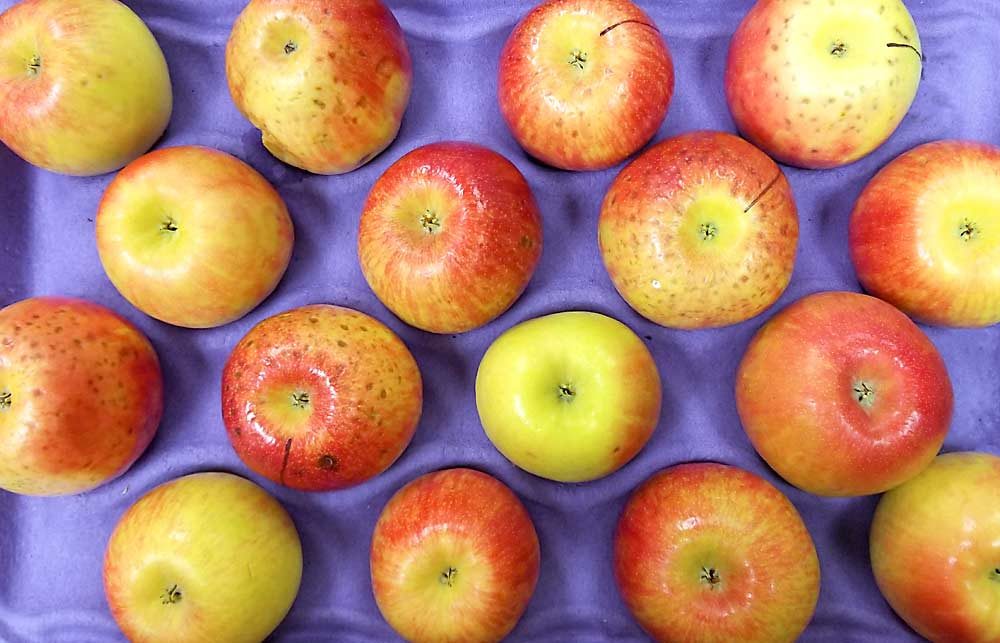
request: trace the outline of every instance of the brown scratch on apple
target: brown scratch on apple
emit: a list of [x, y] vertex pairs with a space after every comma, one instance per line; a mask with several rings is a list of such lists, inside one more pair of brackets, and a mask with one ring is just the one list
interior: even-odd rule
[[292, 446], [293, 438], [288, 438], [285, 445], [283, 459], [279, 479], [281, 484], [285, 484], [285, 472], [287, 467], [291, 446]]
[[779, 169], [776, 175], [750, 203], [743, 211], [746, 214], [768, 193], [782, 176], [780, 169]]
[[632, 23], [645, 26], [659, 33], [659, 29], [655, 25], [634, 19], [628, 19], [612, 24], [600, 32], [599, 36], [602, 37], [614, 29], [622, 25]]

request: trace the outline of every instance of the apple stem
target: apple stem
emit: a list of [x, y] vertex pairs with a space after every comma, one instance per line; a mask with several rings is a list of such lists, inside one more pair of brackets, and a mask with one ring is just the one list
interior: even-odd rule
[[922, 62], [926, 62], [926, 56], [919, 50], [911, 44], [903, 43], [898, 43], [890, 42], [885, 45], [889, 48], [906, 48], [910, 49], [917, 54], [921, 61]]
[[178, 602], [182, 599], [182, 594], [177, 585], [175, 584], [166, 590], [161, 596], [161, 600], [163, 605], [174, 604]]
[[0, 410], [6, 410], [12, 406], [12, 394], [9, 390], [3, 389], [5, 390], [0, 391]]
[[439, 582], [449, 587], [453, 587], [457, 574], [457, 569], [453, 567], [449, 566], [441, 574], [439, 578]]
[[279, 480], [281, 484], [285, 484], [285, 473], [287, 466], [290, 453], [291, 445], [292, 447], [293, 438], [288, 438], [285, 444], [284, 453], [280, 472], [279, 476]]
[[743, 212], [746, 214], [772, 189], [782, 175], [780, 169], [779, 169], [776, 175], [746, 207]]
[[614, 23], [600, 32], [599, 36], [602, 37], [612, 30], [622, 25], [632, 23], [645, 26], [659, 33], [659, 29], [655, 25], [634, 19], [630, 19]]
[[30, 59], [27, 66], [27, 72], [29, 76], [36, 76], [39, 74], [41, 66], [41, 58], [38, 54], [34, 54]]

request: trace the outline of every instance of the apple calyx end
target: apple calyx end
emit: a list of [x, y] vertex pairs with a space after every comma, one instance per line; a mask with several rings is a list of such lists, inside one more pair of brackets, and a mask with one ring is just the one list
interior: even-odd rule
[[291, 394], [291, 404], [293, 408], [304, 409], [308, 408], [310, 404], [310, 393], [303, 391], [297, 391]]
[[30, 77], [36, 77], [40, 74], [42, 62], [39, 54], [33, 54], [29, 59], [26, 67], [27, 75]]
[[162, 232], [173, 233], [178, 231], [178, 227], [172, 217], [167, 216], [164, 220], [160, 225], [160, 231]]
[[589, 56], [588, 53], [577, 48], [574, 48], [570, 53], [567, 61], [569, 65], [580, 70], [584, 69]]
[[992, 570], [991, 569], [990, 576], [992, 581], [1000, 583], [1000, 566], [998, 566]]
[[439, 583], [448, 587], [453, 587], [456, 579], [458, 570], [452, 566], [448, 566], [438, 577]]
[[852, 390], [856, 400], [865, 410], [869, 409], [874, 405], [876, 397], [876, 392], [874, 387], [867, 382], [863, 381], [858, 381], [854, 386]]
[[166, 605], [175, 604], [181, 601], [182, 597], [182, 593], [176, 584], [174, 584], [163, 592], [160, 596], [162, 605]]
[[975, 222], [968, 218], [965, 218], [959, 223], [958, 234], [962, 241], [967, 242], [973, 241], [980, 236], [981, 232], [980, 227]]
[[575, 399], [576, 391], [572, 384], [560, 384], [557, 389], [557, 395], [560, 401], [568, 403], [573, 401]]
[[829, 52], [831, 56], [838, 58], [844, 58], [848, 52], [847, 46], [842, 40], [837, 40], [831, 43]]
[[721, 583], [721, 578], [717, 571], [714, 567], [702, 567], [699, 578], [703, 584], [707, 584], [710, 590], [715, 590]]
[[0, 411], [5, 411], [12, 407], [12, 393], [6, 389], [2, 389], [0, 392]]
[[435, 234], [439, 232], [441, 227], [441, 220], [434, 211], [428, 208], [420, 215], [419, 224], [426, 234]]
[[717, 225], [711, 222], [701, 223], [699, 227], [699, 235], [702, 241], [708, 241], [717, 237], [719, 231]]
[[298, 50], [298, 46], [296, 42], [290, 40], [285, 43], [283, 48], [284, 54], [290, 56]]

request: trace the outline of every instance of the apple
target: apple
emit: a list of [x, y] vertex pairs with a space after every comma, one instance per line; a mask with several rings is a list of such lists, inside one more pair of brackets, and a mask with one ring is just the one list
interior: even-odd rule
[[600, 213], [598, 238], [601, 254], [616, 289], [633, 309], [656, 324], [678, 328], [703, 328], [729, 325], [754, 317], [773, 304], [787, 287], [793, 271], [798, 235], [797, 211], [789, 184], [779, 167], [757, 148], [736, 136], [720, 132], [692, 132], [656, 144], [623, 169], [609, 188]]
[[871, 529], [870, 546], [872, 567], [879, 588], [896, 613], [921, 635], [932, 641], [947, 641], [951, 643], [1000, 643], [1000, 466], [1000, 457], [991, 454], [966, 452], [940, 455], [924, 472], [883, 496], [877, 507]]
[[188, 475], [163, 484], [148, 492], [127, 510], [113, 531], [104, 557], [103, 575], [105, 592], [112, 615], [127, 638], [134, 643], [169, 641], [176, 643], [258, 643], [266, 638], [286, 616], [298, 592], [302, 571], [302, 553], [298, 533], [289, 515], [275, 499], [254, 483], [231, 474], [210, 472]]
[[172, 89], [166, 61], [152, 33], [138, 16], [118, 0], [23, 0], [0, 14], [0, 140], [15, 153], [33, 165], [58, 173], [82, 176], [99, 175], [119, 169], [148, 150], [165, 131], [172, 111]]
[[759, 330], [747, 349], [738, 370], [736, 382], [737, 409], [745, 431], [760, 456], [787, 481], [804, 490], [821, 496], [857, 496], [884, 492], [915, 476], [935, 458], [948, 430], [953, 410], [953, 391], [945, 363], [931, 341], [909, 318], [886, 302], [858, 293], [826, 292], [806, 296], [778, 313]]
[[115, 177], [103, 195], [96, 219], [96, 238], [100, 259], [109, 278], [124, 298], [151, 317], [177, 326], [201, 328], [220, 326], [242, 317], [258, 305], [274, 290], [289, 264], [294, 240], [293, 226], [285, 204], [273, 187], [251, 167], [224, 152], [195, 145], [156, 150], [131, 163]]
[[550, 165], [567, 170], [596, 170], [616, 165], [636, 152], [652, 138], [665, 119], [674, 89], [674, 73], [671, 55], [655, 23], [637, 6], [628, 0], [548, 0], [535, 7], [518, 23], [503, 48], [499, 66], [498, 89], [501, 112], [516, 140], [529, 154]]
[[819, 562], [810, 534], [792, 503], [777, 489], [759, 476], [735, 467], [712, 463], [674, 465], [653, 475], [631, 495], [619, 519], [614, 544], [614, 572], [621, 596], [640, 625], [657, 641], [693, 643], [727, 641], [778, 643], [795, 641], [811, 620], [818, 598], [820, 582]]
[[358, 250], [363, 274], [379, 299], [403, 321], [422, 330], [439, 333], [458, 333], [482, 326], [506, 311], [523, 292], [534, 271], [542, 251], [542, 227], [536, 202], [524, 177], [506, 158], [484, 147], [470, 143], [446, 142], [422, 146], [403, 156], [377, 180], [369, 195], [360, 219]]
[[520, 468], [538, 476], [562, 482], [583, 482], [606, 476], [629, 462], [646, 444], [658, 422], [661, 402], [661, 383], [656, 365], [647, 347], [627, 326], [612, 318], [593, 312], [570, 311], [548, 315], [520, 323], [502, 334], [487, 350], [478, 369], [475, 387], [477, 410], [487, 436], [502, 454]]
[[867, 291], [925, 322], [949, 326], [980, 327], [1000, 323], [1000, 218], [1000, 147], [968, 141], [939, 141], [917, 147], [894, 160], [870, 181], [856, 204], [850, 223], [850, 252], [861, 283]]
[[411, 643], [493, 643], [501, 640], [516, 626], [532, 595], [539, 576], [539, 543], [531, 518], [515, 494], [500, 481], [480, 471], [459, 468], [428, 473], [408, 483], [389, 500], [378, 520], [372, 537], [370, 563], [373, 592], [379, 611], [398, 634]]
[[163, 386], [157, 354], [143, 334], [124, 319], [104, 307], [83, 300], [58, 297], [38, 297], [20, 301], [0, 310], [0, 488], [16, 493], [41, 496], [73, 494], [90, 490], [121, 475], [140, 457], [156, 433], [163, 409]]
[[328, 305], [309, 305], [282, 313], [258, 323], [235, 347], [224, 369], [222, 381], [222, 414], [231, 443], [245, 464], [260, 475], [291, 488], [310, 491], [327, 491], [356, 485], [384, 471], [402, 454], [415, 432], [422, 409], [422, 379], [417, 365], [404, 343], [385, 325], [363, 313], [347, 308]]
[[852, 163], [876, 149], [896, 130], [915, 98], [921, 78], [923, 57], [916, 27], [902, 0], [841, 0], [835, 3], [806, 0], [757, 0], [731, 39], [725, 76], [725, 89], [732, 117], [744, 136], [782, 163], [813, 169], [832, 168]]
[[281, 161], [316, 174], [345, 174], [365, 164], [386, 148], [396, 137], [411, 94], [412, 64], [403, 33], [392, 12], [377, 0], [251, 0], [236, 20], [226, 48], [226, 71], [230, 92], [238, 109], [262, 134], [263, 145]]

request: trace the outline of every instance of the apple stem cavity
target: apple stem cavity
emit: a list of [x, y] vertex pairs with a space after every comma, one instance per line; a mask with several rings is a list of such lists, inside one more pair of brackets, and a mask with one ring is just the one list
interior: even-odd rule
[[177, 585], [175, 584], [169, 588], [160, 596], [162, 604], [165, 605], [174, 604], [180, 602], [182, 598], [182, 594]]
[[27, 65], [27, 74], [32, 77], [36, 76], [40, 73], [41, 65], [41, 58], [37, 53], [31, 56]]
[[866, 409], [870, 408], [874, 405], [875, 399], [875, 389], [866, 382], [862, 381], [856, 384], [853, 388], [857, 402]]
[[558, 396], [561, 401], [568, 402], [572, 402], [576, 394], [575, 390], [573, 386], [569, 384], [563, 384], [558, 387]]
[[440, 574], [439, 579], [440, 583], [449, 587], [453, 587], [455, 582], [458, 570], [456, 568], [449, 566]]
[[714, 590], [721, 582], [721, 578], [716, 569], [711, 567], [707, 568], [703, 567], [700, 576], [701, 581], [709, 585], [710, 589]]
[[748, 205], [744, 208], [743, 213], [746, 214], [770, 191], [782, 176], [780, 169], [774, 177]]
[[568, 61], [570, 65], [578, 69], [582, 70], [585, 68], [588, 57], [588, 53], [580, 50], [581, 49], [573, 49], [570, 54]]
[[602, 37], [614, 29], [622, 25], [631, 23], [641, 25], [649, 28], [659, 33], [659, 29], [655, 25], [634, 19], [629, 19], [612, 24], [600, 32], [599, 36]]
[[298, 47], [297, 43], [293, 41], [287, 41], [283, 48], [285, 54], [290, 55], [297, 51]]
[[440, 230], [441, 222], [435, 212], [430, 209], [426, 209], [420, 216], [420, 225], [427, 234], [435, 234]]
[[979, 226], [974, 222], [967, 218], [962, 220], [959, 226], [959, 236], [963, 241], [968, 242], [977, 238], [980, 234]]
[[4, 411], [8, 409], [12, 406], [12, 394], [9, 390], [3, 389], [5, 390], [0, 390], [0, 411]]

